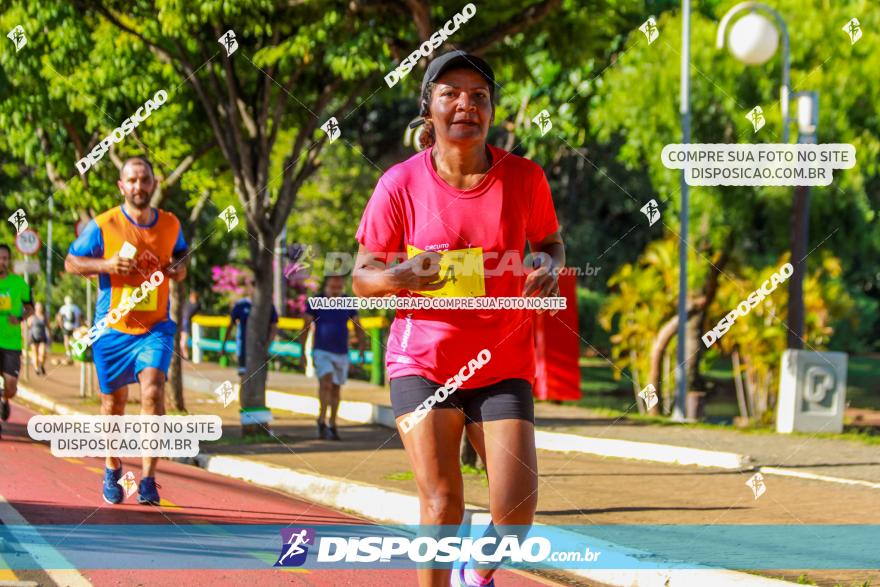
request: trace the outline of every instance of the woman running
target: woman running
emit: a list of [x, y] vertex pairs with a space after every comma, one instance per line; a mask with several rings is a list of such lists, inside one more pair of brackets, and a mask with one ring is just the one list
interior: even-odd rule
[[45, 375], [46, 348], [50, 340], [44, 306], [42, 303], [37, 302], [35, 305], [35, 312], [27, 321], [31, 355], [31, 360], [35, 367], [35, 371], [37, 375]]
[[[456, 50], [434, 59], [426, 70], [419, 102], [425, 129], [421, 136], [425, 150], [383, 174], [365, 210], [357, 234], [360, 247], [352, 287], [358, 296], [384, 296], [515, 297], [558, 296], [557, 271], [565, 265], [564, 248], [547, 180], [539, 165], [488, 144], [486, 138], [494, 116], [495, 75], [485, 60]], [[459, 464], [459, 447], [463, 429], [485, 463], [489, 482], [491, 516], [494, 526], [531, 526], [537, 503], [537, 475], [532, 388], [535, 372], [532, 310], [398, 310], [388, 339], [387, 362], [393, 411], [418, 487], [422, 525], [459, 526], [464, 514], [463, 482]], [[450, 575], [449, 569], [419, 568], [419, 585], [492, 585], [493, 567], [475, 567], [470, 561]], [[543, 253], [544, 264], [526, 276], [522, 269], [527, 240], [533, 253]], [[444, 386], [430, 410], [415, 411]], [[394, 266], [390, 262], [402, 255], [410, 258]]]

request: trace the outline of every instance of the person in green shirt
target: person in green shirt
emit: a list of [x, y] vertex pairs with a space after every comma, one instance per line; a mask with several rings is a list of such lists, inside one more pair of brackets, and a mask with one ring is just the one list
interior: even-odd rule
[[10, 412], [9, 399], [16, 395], [22, 348], [21, 323], [34, 313], [33, 303], [30, 288], [21, 276], [10, 273], [11, 249], [5, 244], [0, 244], [0, 369], [4, 382], [3, 396], [0, 400], [0, 419], [7, 421]]

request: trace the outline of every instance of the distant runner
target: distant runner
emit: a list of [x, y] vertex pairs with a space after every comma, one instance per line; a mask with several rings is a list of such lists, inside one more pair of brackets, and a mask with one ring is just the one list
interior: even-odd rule
[[181, 328], [180, 345], [180, 353], [183, 359], [190, 360], [189, 347], [190, 335], [192, 324], [192, 317], [202, 312], [198, 294], [195, 290], [191, 290], [189, 294], [189, 299], [184, 308]]
[[[129, 384], [139, 382], [141, 397], [141, 415], [165, 415], [164, 387], [174, 347], [175, 324], [169, 317], [169, 278], [179, 282], [187, 276], [184, 260], [187, 248], [180, 223], [173, 214], [150, 206], [150, 199], [157, 185], [151, 165], [145, 158], [137, 157], [125, 160], [117, 184], [125, 203], [94, 218], [70, 247], [65, 266], [66, 271], [85, 276], [99, 274], [99, 290], [96, 305], [95, 324], [103, 331], [92, 347], [102, 397], [101, 415], [124, 415]], [[118, 504], [125, 498], [118, 481], [122, 475], [121, 460], [107, 456], [102, 495], [107, 503]], [[138, 499], [140, 503], [158, 505], [160, 500], [154, 476], [158, 457], [144, 457]], [[136, 304], [130, 312], [112, 325], [107, 318], [129, 295]], [[140, 286], [159, 270], [166, 279], [146, 295]]]
[[82, 311], [73, 301], [71, 296], [64, 296], [64, 303], [58, 311], [56, 318], [56, 322], [58, 326], [63, 332], [64, 345], [66, 356], [66, 363], [72, 364], [72, 353], [70, 347], [70, 343], [73, 339], [73, 332], [79, 328], [82, 324]]
[[[253, 305], [251, 298], [254, 292], [255, 281], [253, 275], [247, 275], [245, 288], [247, 296], [235, 303], [230, 313], [230, 324], [225, 333], [221, 346], [221, 358], [226, 354], [225, 346], [232, 328], [237, 324], [236, 331], [236, 341], [238, 357], [238, 373], [241, 377], [246, 371], [246, 359], [247, 355], [246, 336], [248, 318]], [[268, 335], [268, 346], [274, 340], [277, 330], [278, 314], [273, 304]]]
[[22, 349], [21, 323], [29, 318], [34, 312], [31, 291], [27, 284], [21, 276], [10, 273], [11, 249], [7, 244], [0, 244], [0, 370], [3, 376], [4, 388], [3, 395], [0, 399], [0, 420], [7, 421], [10, 414], [10, 399], [16, 395]]
[[[320, 439], [340, 440], [336, 424], [336, 418], [341, 398], [341, 386], [347, 381], [349, 366], [349, 338], [348, 323], [349, 319], [354, 323], [359, 345], [361, 364], [364, 365], [364, 354], [366, 339], [356, 310], [328, 309], [319, 309], [307, 307], [303, 332], [300, 336], [301, 347], [313, 323], [315, 327], [314, 343], [312, 353], [316, 375], [319, 380], [319, 396], [318, 435]], [[328, 297], [338, 297], [343, 295], [345, 284], [343, 276], [327, 276], [319, 294]], [[329, 421], [325, 422], [329, 409]]]
[[46, 374], [45, 365], [47, 347], [50, 343], [50, 336], [47, 318], [45, 314], [45, 309], [43, 303], [37, 302], [34, 306], [35, 309], [34, 314], [29, 317], [26, 322], [28, 327], [28, 336], [30, 347], [32, 364], [34, 365], [36, 374], [41, 376]]

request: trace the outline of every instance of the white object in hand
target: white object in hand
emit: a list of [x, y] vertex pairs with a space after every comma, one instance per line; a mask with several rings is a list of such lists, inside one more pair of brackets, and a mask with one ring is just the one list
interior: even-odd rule
[[127, 241], [123, 245], [119, 252], [119, 257], [129, 259], [133, 259], [137, 252], [137, 248], [133, 245]]

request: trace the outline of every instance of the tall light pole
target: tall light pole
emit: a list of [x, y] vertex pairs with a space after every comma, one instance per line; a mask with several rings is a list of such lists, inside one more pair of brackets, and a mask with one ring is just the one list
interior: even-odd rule
[[[687, 370], [686, 366], [687, 358], [686, 348], [687, 336], [687, 245], [689, 218], [689, 189], [683, 168], [680, 178], [680, 189], [681, 195], [680, 218], [681, 242], [679, 246], [679, 262], [680, 266], [678, 308], [678, 336], [676, 370], [677, 391], [673, 409], [672, 420], [680, 422], [686, 420]], [[690, 143], [690, 109], [689, 105], [690, 93], [689, 73], [690, 61], [690, 0], [683, 0], [682, 21], [681, 82], [680, 105], [680, 114], [682, 130], [682, 144]]]
[[[768, 61], [776, 51], [780, 30], [782, 35], [782, 85], [780, 89], [780, 105], [783, 128], [783, 143], [789, 143], [789, 126], [793, 121], [789, 116], [791, 94], [790, 81], [790, 51], [788, 30], [785, 21], [779, 13], [767, 5], [757, 2], [743, 2], [731, 8], [724, 16], [719, 25], [716, 42], [718, 50], [724, 48], [727, 26], [735, 15], [748, 10], [749, 14], [739, 19], [731, 28], [729, 42], [730, 51], [742, 62], [752, 65], [760, 65]], [[803, 349], [804, 319], [803, 286], [806, 264], [805, 260], [808, 240], [809, 200], [809, 186], [797, 186], [794, 191], [790, 238], [791, 262], [794, 270], [788, 283], [789, 302], [787, 347], [793, 349]], [[814, 92], [801, 92], [795, 95], [798, 99], [798, 143], [816, 142], [818, 119], [818, 95]], [[776, 26], [764, 17], [759, 12], [767, 13], [775, 20]]]
[[[810, 194], [810, 186], [796, 186], [793, 206], [791, 230], [791, 262], [794, 268], [789, 285], [789, 297], [787, 346], [791, 349], [803, 349], [805, 310], [803, 300], [803, 281], [806, 270], [806, 260], [808, 241]], [[817, 138], [819, 103], [817, 92], [798, 92], [792, 96], [797, 102], [798, 144], [816, 144]]]
[[45, 295], [46, 297], [44, 304], [45, 314], [48, 320], [52, 315], [52, 300], [51, 296], [52, 286], [53, 228], [54, 202], [53, 196], [51, 194], [48, 199], [48, 213], [47, 242], [46, 273]]

